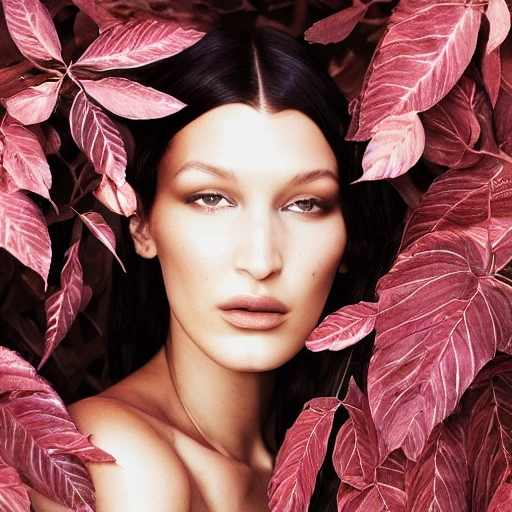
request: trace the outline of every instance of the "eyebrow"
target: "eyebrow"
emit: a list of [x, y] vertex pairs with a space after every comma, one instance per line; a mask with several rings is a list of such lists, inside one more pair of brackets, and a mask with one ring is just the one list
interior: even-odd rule
[[[186, 163], [176, 172], [175, 177], [184, 172], [190, 170], [198, 170], [228, 180], [237, 181], [235, 173], [227, 168], [220, 167], [198, 161], [191, 161]], [[321, 179], [328, 178], [333, 179], [338, 183], [338, 177], [335, 171], [326, 169], [317, 169], [298, 174], [290, 181], [290, 185], [295, 186], [310, 183]]]

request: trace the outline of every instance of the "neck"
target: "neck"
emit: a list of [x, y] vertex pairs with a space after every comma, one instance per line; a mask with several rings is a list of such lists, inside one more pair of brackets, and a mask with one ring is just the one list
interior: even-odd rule
[[171, 339], [166, 345], [165, 353], [167, 365], [174, 389], [185, 414], [202, 439], [221, 454], [254, 467], [266, 467], [273, 462], [264, 441], [265, 431], [274, 425], [271, 419], [271, 402], [275, 380], [275, 372], [242, 372], [223, 367], [205, 355], [193, 342], [185, 343], [173, 343]]

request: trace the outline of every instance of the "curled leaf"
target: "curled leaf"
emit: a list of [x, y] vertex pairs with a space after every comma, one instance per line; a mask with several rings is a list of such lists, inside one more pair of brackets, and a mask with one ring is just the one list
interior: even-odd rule
[[89, 47], [75, 64], [71, 68], [84, 68], [99, 71], [121, 68], [134, 68], [164, 59], [178, 53], [199, 40], [204, 34], [192, 29], [186, 29], [177, 24], [149, 19], [141, 21], [130, 21], [126, 23], [116, 25], [103, 32]]
[[61, 279], [60, 288], [46, 299], [45, 306], [48, 326], [45, 337], [45, 351], [38, 368], [39, 369], [44, 365], [51, 354], [62, 340], [75, 320], [79, 312], [82, 298], [82, 294], [83, 278], [82, 269], [79, 259], [79, 242], [75, 242], [68, 251], [68, 257], [61, 273]]
[[95, 197], [111, 210], [118, 214], [128, 217], [134, 214], [137, 209], [137, 201], [135, 193], [132, 187], [126, 182], [121, 187], [117, 187], [113, 181], [106, 176], [103, 176], [101, 183], [97, 189], [93, 193]]
[[308, 349], [313, 351], [328, 350], [342, 350], [358, 342], [373, 330], [378, 312], [378, 303], [359, 302], [358, 304], [347, 306], [332, 314], [327, 316], [324, 320], [311, 334], [306, 341], [306, 345]]
[[130, 119], [152, 119], [164, 117], [174, 113], [184, 107], [182, 102], [171, 96], [127, 79], [112, 77], [108, 77], [100, 80], [81, 80], [80, 83], [88, 94], [106, 108], [117, 115]]
[[47, 391], [47, 384], [36, 372], [33, 366], [15, 352], [0, 346], [0, 395], [14, 391]]
[[367, 75], [347, 137], [352, 140], [367, 140], [371, 138], [373, 129], [386, 117], [403, 115], [412, 112], [421, 112], [430, 108], [447, 94], [463, 73], [475, 51], [482, 13], [482, 4], [477, 0], [472, 0], [462, 3], [457, 0], [450, 0], [443, 2], [433, 2], [429, 0], [403, 0], [398, 4], [391, 17], [388, 29], [377, 49]]
[[96, 212], [88, 212], [84, 214], [79, 214], [81, 219], [89, 229], [109, 250], [117, 260], [125, 272], [126, 271], [122, 262], [116, 252], [116, 241], [115, 236], [112, 230], [108, 225], [100, 214]]
[[0, 247], [5, 249], [24, 264], [39, 274], [43, 279], [46, 287], [51, 259], [51, 244], [47, 227], [40, 209], [28, 198], [22, 192], [5, 193], [0, 190]]
[[332, 398], [316, 398], [306, 403], [303, 411], [294, 424], [288, 431], [276, 460], [276, 465], [269, 486], [269, 507], [272, 512], [294, 512], [307, 509], [314, 489], [317, 473], [324, 459], [327, 448], [327, 443], [335, 412], [341, 403], [338, 399]]
[[408, 171], [421, 157], [425, 144], [425, 134], [419, 116], [414, 112], [403, 115], [386, 117], [373, 130], [374, 134], [364, 154], [362, 163], [364, 174], [358, 181], [363, 181], [397, 177]]
[[36, 86], [32, 86], [17, 94], [5, 100], [5, 103], [8, 113], [24, 125], [30, 125], [40, 123], [48, 119], [55, 107], [57, 100], [60, 87], [62, 80], [57, 81], [48, 81]]
[[36, 193], [50, 200], [49, 190], [52, 183], [52, 177], [50, 169], [43, 150], [36, 136], [30, 131], [23, 126], [12, 124], [5, 124], [0, 127], [0, 132], [4, 137], [3, 164], [5, 169], [10, 175], [14, 182], [19, 188]]
[[62, 62], [60, 42], [55, 27], [48, 11], [44, 5], [38, 0], [2, 0], [5, 17], [11, 36], [21, 53], [28, 59], [34, 61], [46, 61], [55, 59]]
[[77, 144], [85, 153], [98, 173], [105, 174], [120, 188], [125, 182], [126, 176], [125, 172], [127, 161], [126, 151], [120, 133], [114, 124], [100, 108], [90, 102], [81, 90], [76, 96], [70, 112], [70, 121], [72, 136]]

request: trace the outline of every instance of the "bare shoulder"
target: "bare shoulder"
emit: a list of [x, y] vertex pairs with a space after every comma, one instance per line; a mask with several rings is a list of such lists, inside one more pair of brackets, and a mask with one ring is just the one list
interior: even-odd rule
[[189, 512], [191, 501], [191, 488], [187, 470], [167, 440], [163, 438], [147, 420], [128, 404], [113, 398], [98, 396], [83, 400], [71, 406], [68, 410], [83, 435], [91, 435], [91, 442], [115, 457], [117, 463], [92, 463], [88, 465], [96, 490], [98, 512], [106, 512], [151, 510], [156, 512], [179, 511]]

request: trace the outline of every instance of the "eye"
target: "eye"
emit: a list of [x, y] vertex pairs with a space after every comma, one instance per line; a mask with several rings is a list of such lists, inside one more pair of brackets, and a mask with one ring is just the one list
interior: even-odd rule
[[206, 209], [230, 207], [234, 204], [220, 194], [210, 193], [204, 193], [202, 194], [197, 194], [187, 199], [187, 203], [194, 203]]
[[298, 199], [284, 208], [289, 211], [301, 213], [308, 213], [317, 212], [321, 210], [320, 206], [316, 200], [311, 198], [306, 198], [302, 199]]

